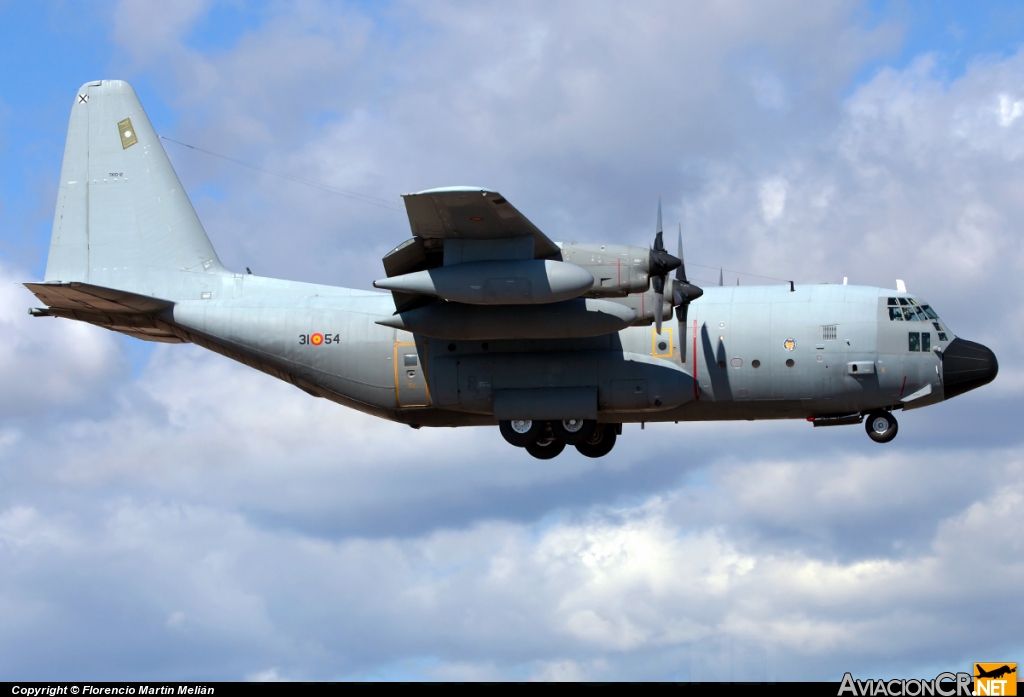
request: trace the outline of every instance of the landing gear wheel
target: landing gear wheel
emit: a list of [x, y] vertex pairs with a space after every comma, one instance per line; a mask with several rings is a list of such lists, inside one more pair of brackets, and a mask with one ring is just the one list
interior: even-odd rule
[[865, 422], [865, 428], [870, 438], [874, 441], [880, 443], [887, 443], [891, 441], [896, 437], [898, 430], [898, 424], [895, 418], [890, 412], [879, 411], [869, 414]]
[[544, 435], [546, 428], [546, 424], [542, 421], [519, 420], [506, 421], [499, 422], [500, 432], [507, 442], [518, 447], [526, 447], [536, 442]]
[[597, 426], [597, 422], [592, 420], [574, 419], [568, 419], [564, 420], [551, 422], [551, 429], [554, 436], [567, 445], [576, 445], [585, 442], [593, 433]]
[[559, 455], [565, 449], [566, 444], [557, 438], [549, 435], [541, 438], [540, 440], [525, 446], [527, 452], [536, 458], [544, 460], [551, 459]]
[[614, 424], [598, 424], [591, 435], [583, 442], [575, 446], [579, 453], [587, 457], [594, 458], [599, 458], [609, 453], [614, 447], [616, 440], [616, 428]]

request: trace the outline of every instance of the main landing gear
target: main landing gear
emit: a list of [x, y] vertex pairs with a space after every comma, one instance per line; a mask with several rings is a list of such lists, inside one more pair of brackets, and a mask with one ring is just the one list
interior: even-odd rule
[[865, 428], [870, 438], [876, 442], [881, 443], [887, 443], [891, 441], [896, 437], [898, 430], [898, 425], [897, 421], [890, 411], [877, 411], [869, 414], [865, 421]]
[[502, 436], [512, 445], [523, 447], [534, 457], [540, 459], [551, 459], [560, 454], [567, 445], [573, 445], [582, 455], [593, 458], [599, 458], [609, 453], [615, 445], [618, 428], [618, 424], [600, 424], [592, 420], [569, 419], [554, 422], [522, 420], [501, 421], [499, 425]]

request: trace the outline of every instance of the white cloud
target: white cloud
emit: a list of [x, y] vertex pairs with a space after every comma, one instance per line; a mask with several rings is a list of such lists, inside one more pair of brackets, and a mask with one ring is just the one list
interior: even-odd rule
[[[20, 283], [33, 280], [30, 274], [10, 267], [0, 260], [0, 384], [4, 385], [0, 399], [0, 416], [35, 416], [43, 408], [79, 409], [88, 402], [97, 403], [110, 390], [110, 383], [125, 375], [121, 366], [123, 360], [113, 335], [105, 330], [85, 324], [50, 318], [34, 318], [28, 315], [28, 309], [42, 304]], [[5, 429], [3, 442], [18, 437], [9, 429]]]
[[785, 207], [788, 183], [784, 178], [774, 177], [760, 183], [759, 194], [764, 222], [771, 223], [783, 215]]
[[1024, 100], [1013, 100], [1008, 94], [999, 94], [999, 121], [1000, 125], [1006, 127], [1010, 125], [1022, 115], [1024, 115]]

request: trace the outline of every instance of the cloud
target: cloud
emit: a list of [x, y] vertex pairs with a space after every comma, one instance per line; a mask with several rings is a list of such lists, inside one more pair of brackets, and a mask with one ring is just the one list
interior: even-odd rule
[[0, 416], [17, 419], [37, 417], [44, 409], [71, 409], [94, 408], [109, 392], [111, 385], [125, 376], [122, 365], [123, 359], [112, 334], [104, 330], [79, 323], [29, 317], [27, 309], [41, 304], [20, 283], [33, 280], [31, 275], [0, 262], [0, 382], [3, 386], [3, 395], [0, 399]]

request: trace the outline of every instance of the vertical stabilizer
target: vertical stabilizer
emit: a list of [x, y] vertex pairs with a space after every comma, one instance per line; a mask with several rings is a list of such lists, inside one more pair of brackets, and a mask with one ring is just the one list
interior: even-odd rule
[[192, 296], [194, 288], [211, 286], [212, 277], [226, 274], [132, 87], [127, 82], [103, 80], [84, 84], [76, 94], [70, 119], [45, 278], [46, 282], [81, 282], [174, 300]]

